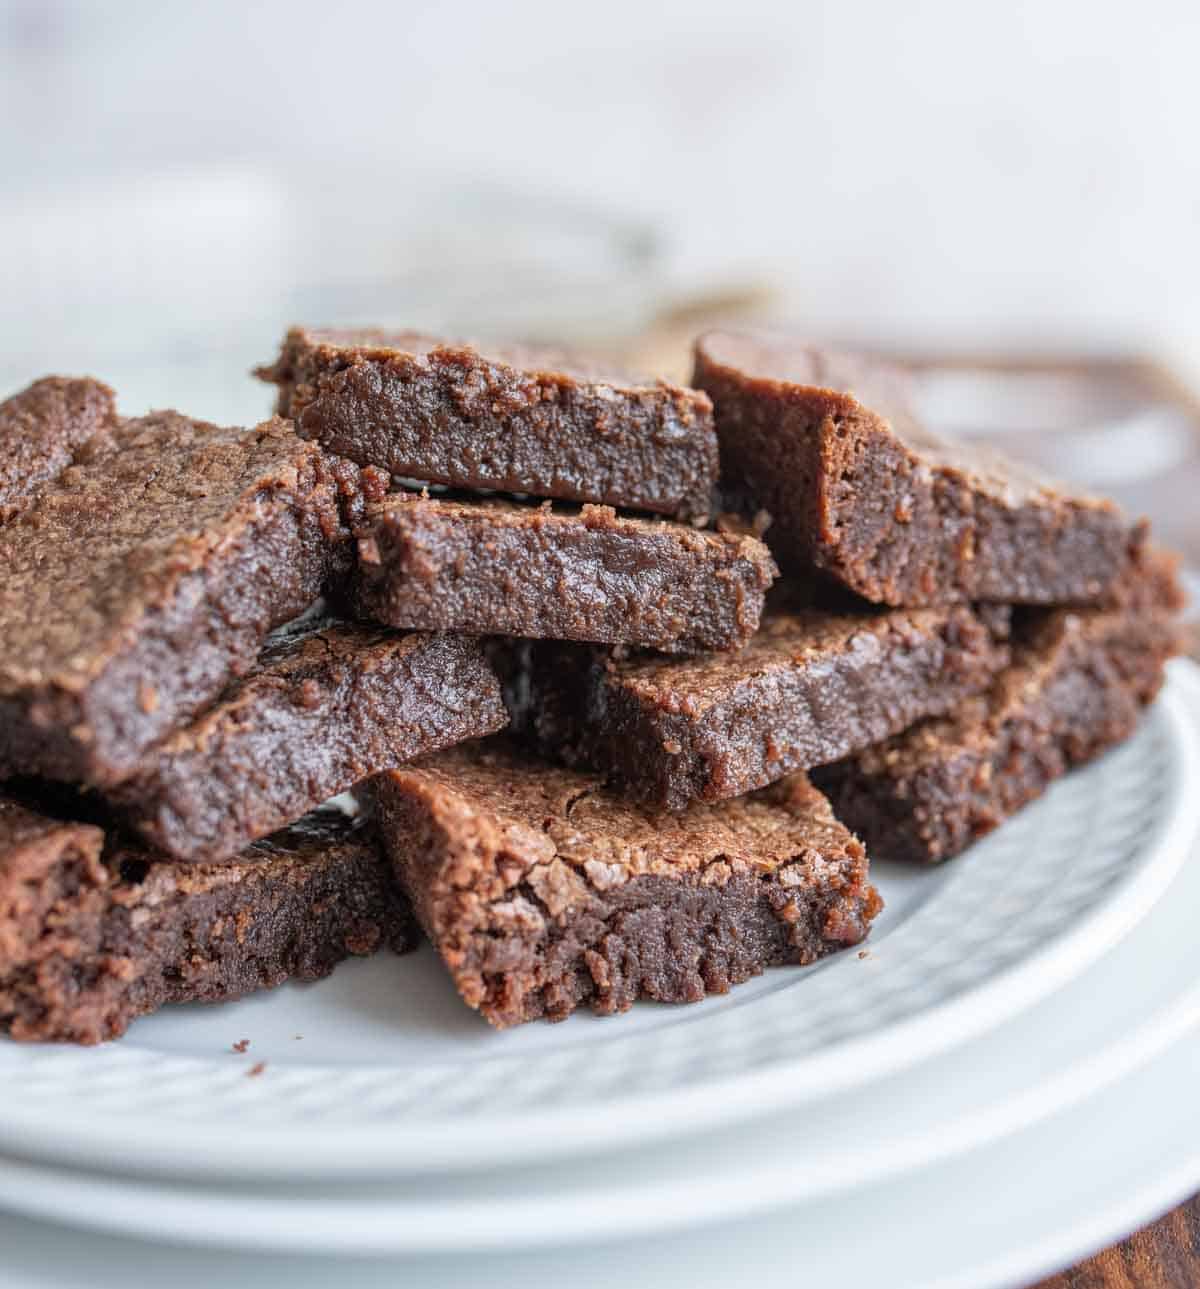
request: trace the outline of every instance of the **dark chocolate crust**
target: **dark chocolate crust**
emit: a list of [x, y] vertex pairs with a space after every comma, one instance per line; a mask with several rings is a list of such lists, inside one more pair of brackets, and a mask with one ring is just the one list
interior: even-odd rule
[[70, 465], [77, 450], [96, 436], [109, 430], [116, 424], [115, 397], [110, 387], [89, 378], [45, 377], [0, 404], [0, 524], [20, 511], [37, 488], [51, 481]]
[[111, 794], [146, 840], [176, 860], [213, 863], [234, 856], [252, 841], [268, 835], [369, 776], [460, 741], [495, 733], [509, 722], [497, 678], [477, 640], [447, 635], [398, 634], [380, 628], [318, 621], [276, 633], [249, 676], [235, 683], [215, 706], [152, 750], [136, 774]]
[[172, 1002], [220, 1002], [291, 979], [320, 979], [347, 955], [367, 955], [386, 945], [403, 952], [415, 943], [410, 914], [389, 873], [371, 829], [330, 814], [316, 816], [249, 849], [237, 863], [212, 867], [180, 866], [120, 843], [106, 847], [105, 830], [90, 824], [64, 822], [0, 796], [0, 1026], [16, 1040], [95, 1043], [121, 1036], [133, 1019]]
[[884, 743], [814, 772], [814, 779], [830, 796], [839, 817], [865, 838], [876, 856], [928, 863], [952, 858], [1043, 793], [1054, 780], [1128, 737], [1163, 682], [1165, 661], [1179, 648], [1179, 631], [1172, 615], [1180, 602], [1171, 564], [1159, 562], [1122, 603], [1106, 607], [1033, 611], [1018, 627], [1013, 664], [998, 677], [987, 694], [966, 703], [948, 718], [924, 722]]
[[713, 398], [720, 442], [723, 486], [773, 516], [766, 539], [786, 573], [816, 567], [870, 601], [895, 605], [921, 605], [957, 599], [1046, 604], [1091, 602], [1099, 599], [1122, 570], [1139, 531], [1107, 500], [1072, 494], [979, 445], [949, 443], [926, 431], [908, 409], [901, 377], [887, 369], [846, 356], [823, 353], [786, 340], [713, 333], [696, 342], [694, 381]]
[[350, 543], [341, 512], [357, 485], [358, 468], [330, 461], [278, 419], [248, 431], [220, 429], [168, 411], [124, 423], [101, 444], [95, 439], [75, 454], [74, 463], [0, 531], [0, 768], [73, 781], [110, 785], [134, 771], [149, 747], [214, 699], [232, 677], [251, 666], [268, 631], [301, 614], [318, 596], [335, 567], [346, 568]]
[[659, 807], [678, 811], [694, 800], [711, 801], [735, 797], [799, 770], [835, 760], [899, 731], [925, 716], [945, 714], [967, 697], [983, 690], [1009, 659], [1003, 611], [988, 613], [986, 621], [970, 607], [962, 606], [833, 614], [814, 609], [769, 608], [758, 634], [738, 653], [674, 660], [566, 645], [534, 644], [496, 648], [515, 728], [556, 760], [601, 771], [621, 790]]
[[611, 508], [585, 505], [580, 513], [495, 501], [476, 503], [395, 493], [372, 510], [366, 534], [360, 540], [360, 607], [363, 615], [399, 627], [599, 642], [623, 642], [675, 654], [736, 648], [754, 634], [776, 569], [767, 548], [753, 538], [702, 532], [673, 521], [621, 518]]
[[775, 964], [803, 964], [862, 940], [882, 904], [868, 880], [867, 854], [801, 774], [750, 797], [662, 818], [604, 790], [598, 778], [536, 762], [503, 738], [461, 747], [373, 780], [381, 833], [420, 921], [449, 968], [462, 998], [499, 1028], [542, 1017], [558, 1021], [583, 1005], [602, 1015], [625, 1011], [639, 998], [682, 1004], [723, 992]]
[[280, 387], [278, 411], [294, 419], [299, 433], [352, 460], [409, 478], [473, 489], [482, 488], [625, 507], [696, 520], [707, 516], [717, 472], [717, 446], [708, 396], [663, 381], [645, 380], [554, 351], [498, 346], [483, 348], [408, 332], [294, 330], [288, 332], [278, 360], [257, 373]]

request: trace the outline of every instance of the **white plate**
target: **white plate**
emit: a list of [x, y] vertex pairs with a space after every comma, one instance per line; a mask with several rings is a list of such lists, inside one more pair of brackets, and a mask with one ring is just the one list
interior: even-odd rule
[[[91, 1051], [0, 1045], [0, 1148], [10, 1154], [177, 1176], [334, 1177], [501, 1164], [616, 1147], [747, 1118], [894, 1073], [994, 1026], [1059, 987], [1113, 945], [1148, 911], [1186, 855], [1197, 821], [1187, 799], [1197, 785], [1200, 685], [1190, 664], [1176, 664], [1164, 695], [1131, 742], [1065, 782], [958, 862], [930, 873], [879, 863], [876, 875], [889, 904], [865, 955], [847, 953], [807, 970], [773, 972], [723, 998], [685, 1009], [640, 1007], [620, 1021], [578, 1017], [560, 1027], [532, 1026], [496, 1036], [458, 1004], [430, 953], [348, 966], [319, 987], [289, 988], [230, 1007], [174, 1009], [139, 1023], [122, 1043]], [[237, 1057], [229, 1046], [239, 1038], [251, 1038], [250, 1052]], [[262, 1077], [246, 1078], [251, 1061], [267, 1061]]]
[[[490, 1289], [605, 1289], [620, 1282], [666, 1289], [718, 1289], [733, 1284], [776, 1284], [806, 1281], [904, 1289], [1014, 1289], [1073, 1262], [1127, 1234], [1200, 1188], [1200, 1108], [1193, 1092], [1200, 1077], [1200, 1037], [1176, 1043], [1148, 1067], [1062, 1115], [978, 1152], [886, 1183], [772, 1215], [734, 1222], [716, 1221], [676, 1235], [565, 1249], [442, 1256], [332, 1259], [301, 1253], [268, 1256], [131, 1241], [0, 1214], [0, 1285], [7, 1289], [123, 1289], [130, 1284], [170, 1284], [176, 1289], [205, 1289], [213, 1284], [383, 1289], [402, 1284], [441, 1289], [486, 1283]], [[779, 1143], [799, 1170], [810, 1163], [803, 1144], [784, 1131]]]
[[0, 1204], [24, 1212], [148, 1238], [261, 1249], [362, 1252], [458, 1251], [623, 1238], [702, 1224], [860, 1188], [967, 1152], [1048, 1119], [1135, 1072], [1200, 1023], [1200, 942], [1192, 935], [1195, 908], [1200, 907], [1200, 847], [1198, 843], [1168, 892], [1138, 928], [1064, 989], [969, 1045], [887, 1080], [734, 1129], [703, 1131], [665, 1149], [660, 1145], [614, 1155], [461, 1175], [318, 1185], [183, 1185], [131, 1180], [0, 1158]]

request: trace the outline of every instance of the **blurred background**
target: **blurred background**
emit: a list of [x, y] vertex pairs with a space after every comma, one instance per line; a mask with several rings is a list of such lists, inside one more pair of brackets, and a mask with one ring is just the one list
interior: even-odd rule
[[116, 384], [127, 412], [165, 403], [227, 422], [259, 418], [271, 400], [243, 373], [270, 356], [286, 323], [389, 323], [592, 344], [677, 376], [686, 372], [686, 337], [708, 319], [772, 319], [815, 338], [867, 344], [928, 360], [920, 394], [929, 417], [960, 432], [1019, 436], [1025, 453], [1163, 515], [1170, 535], [1200, 555], [1195, 507], [1200, 461], [1186, 386], [1200, 382], [1199, 5], [1193, 0], [1151, 0], [1136, 8], [1071, 0], [981, 5], [954, 0], [811, 0], [797, 3], [625, 0], [586, 6], [543, 0], [377, 3], [0, 0], [0, 393], [48, 370], [94, 372]]

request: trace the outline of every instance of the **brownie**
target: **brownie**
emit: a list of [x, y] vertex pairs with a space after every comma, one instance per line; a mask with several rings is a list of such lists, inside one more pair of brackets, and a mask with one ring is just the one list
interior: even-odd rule
[[87, 378], [46, 377], [0, 404], [0, 524], [11, 517], [28, 502], [29, 496], [69, 466], [77, 450], [94, 437], [111, 429], [116, 421], [114, 393], [104, 384]]
[[497, 677], [477, 640], [443, 634], [399, 634], [376, 627], [319, 620], [275, 633], [250, 675], [234, 683], [216, 705], [153, 749], [135, 774], [111, 793], [147, 841], [178, 861], [215, 862], [237, 854], [250, 842], [277, 830], [368, 776], [466, 739], [492, 734], [509, 723]]
[[706, 395], [659, 380], [645, 379], [564, 352], [513, 346], [479, 346], [410, 332], [312, 330], [296, 328], [287, 333], [278, 361], [257, 373], [280, 387], [278, 411], [295, 420], [299, 433], [352, 460], [410, 478], [474, 489], [482, 488], [583, 502], [596, 502], [697, 520], [708, 515], [718, 459], [711, 406]]
[[968, 701], [948, 717], [924, 722], [886, 742], [814, 772], [814, 779], [830, 794], [839, 817], [864, 836], [875, 853], [905, 860], [935, 862], [954, 856], [1040, 795], [1053, 780], [1128, 737], [1163, 681], [1165, 660], [1179, 647], [1175, 615], [1181, 600], [1172, 562], [1158, 555], [1148, 557], [1125, 593], [1107, 606], [1030, 611], [1016, 629], [1013, 664], [996, 679], [987, 694]]
[[214, 699], [232, 677], [250, 668], [267, 632], [302, 613], [320, 593], [336, 564], [345, 570], [351, 545], [339, 509], [356, 487], [357, 468], [326, 460], [317, 446], [298, 439], [285, 422], [276, 419], [251, 430], [220, 429], [168, 411], [121, 424], [102, 444], [94, 440], [0, 532], [0, 768], [95, 784], [114, 783], [134, 771], [150, 746]]
[[603, 772], [623, 791], [657, 806], [677, 811], [692, 801], [733, 798], [798, 770], [832, 761], [895, 733], [923, 717], [947, 713], [968, 696], [982, 691], [1009, 659], [1003, 610], [982, 613], [966, 605], [834, 613], [812, 607], [791, 607], [786, 594], [774, 596], [757, 635], [739, 652], [675, 659], [574, 645], [524, 644], [497, 650], [515, 726], [550, 757]]
[[603, 642], [624, 642], [675, 654], [726, 649], [742, 645], [756, 630], [775, 567], [767, 548], [755, 539], [705, 532], [668, 520], [619, 517], [611, 507], [584, 505], [580, 512], [498, 501], [459, 501], [398, 492], [372, 509], [368, 532], [359, 541], [361, 613], [399, 627]]
[[178, 865], [109, 836], [101, 827], [40, 812], [8, 796], [0, 796], [0, 1026], [15, 1039], [92, 1044], [122, 1035], [132, 1020], [167, 1003], [224, 1001], [292, 979], [322, 978], [346, 955], [367, 955], [387, 944], [400, 952], [415, 944], [407, 903], [397, 890], [371, 827], [330, 811], [313, 817], [250, 848], [235, 863], [218, 866]]
[[1071, 494], [979, 444], [947, 442], [924, 429], [909, 409], [902, 377], [884, 367], [781, 339], [714, 333], [701, 338], [695, 349], [695, 382], [713, 398], [720, 442], [723, 486], [749, 506], [766, 508], [774, 519], [766, 538], [786, 573], [816, 567], [872, 602], [910, 606], [962, 599], [1047, 604], [1096, 601], [1125, 566], [1129, 546], [1140, 534], [1110, 501]]
[[558, 1021], [585, 1004], [600, 1015], [625, 1011], [639, 998], [682, 1004], [725, 991], [775, 964], [805, 964], [863, 939], [882, 902], [868, 880], [868, 861], [862, 845], [835, 819], [825, 799], [799, 774], [749, 797], [662, 818], [604, 789], [598, 777], [540, 763], [503, 737], [453, 749], [372, 781], [381, 835], [419, 920], [451, 972], [462, 998], [499, 1028], [542, 1017]]

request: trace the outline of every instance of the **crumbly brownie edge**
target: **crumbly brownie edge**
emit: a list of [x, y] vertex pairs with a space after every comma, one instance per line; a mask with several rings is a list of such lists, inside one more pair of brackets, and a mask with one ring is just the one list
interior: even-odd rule
[[[947, 712], [965, 697], [985, 689], [1010, 659], [1009, 649], [968, 606], [903, 614], [864, 621], [864, 634], [875, 642], [869, 649], [851, 644], [817, 667], [773, 668], [752, 673], [697, 715], [685, 694], [669, 704], [655, 700], [630, 683], [602, 650], [538, 644], [517, 651], [502, 664], [514, 727], [532, 739], [543, 754], [571, 765], [586, 765], [607, 775], [624, 793], [676, 812], [694, 800], [714, 801], [739, 796], [797, 771], [835, 760], [896, 733], [917, 720]], [[911, 628], [915, 616], [925, 624], [919, 631]]]
[[116, 422], [115, 394], [107, 385], [90, 378], [45, 377], [0, 404], [0, 524], [15, 516], [38, 487], [51, 481], [72, 462], [77, 448], [110, 429]]
[[399, 627], [631, 644], [673, 654], [739, 648], [757, 629], [775, 567], [765, 546], [751, 538], [704, 534], [673, 522], [620, 519], [611, 508], [587, 505], [576, 516], [535, 508], [472, 506], [414, 497], [391, 501], [375, 510], [373, 527], [360, 541], [360, 605], [363, 615]]
[[367, 626], [332, 626], [300, 639], [291, 653], [271, 661], [223, 698], [217, 707], [155, 748], [135, 775], [117, 788], [113, 796], [147, 841], [180, 862], [213, 863], [235, 856], [247, 843], [272, 832], [371, 775], [458, 742], [494, 733], [509, 723], [497, 677], [476, 640], [448, 635], [396, 635]]
[[[695, 872], [677, 879], [648, 874], [605, 889], [589, 881], [586, 862], [556, 855], [550, 867], [561, 870], [543, 886], [536, 881], [537, 857], [511, 853], [519, 838], [454, 803], [448, 804], [417, 775], [398, 771], [372, 782], [383, 835], [417, 916], [450, 971], [461, 997], [498, 1029], [536, 1019], [561, 1020], [583, 1005], [601, 1016], [626, 1012], [639, 998], [668, 1003], [694, 1003], [756, 976], [768, 966], [809, 963], [862, 940], [883, 904], [869, 883], [866, 852], [848, 833], [845, 854], [826, 862], [808, 854], [759, 876], [733, 875], [718, 884]], [[485, 899], [470, 887], [470, 873], [480, 865], [504, 864], [507, 859], [527, 870], [524, 879], [501, 899]], [[570, 884], [570, 902], [562, 904], [559, 886]]]
[[466, 488], [483, 488], [652, 511], [698, 522], [710, 514], [718, 467], [717, 441], [707, 394], [666, 384], [622, 390], [552, 372], [523, 372], [465, 346], [447, 343], [422, 356], [395, 350], [313, 343], [301, 329], [287, 335], [278, 361], [257, 373], [280, 386], [279, 411], [295, 420], [298, 432], [342, 456], [401, 476]]
[[765, 537], [785, 571], [800, 572], [817, 567], [870, 601], [895, 605], [924, 605], [953, 598], [1029, 603], [1091, 602], [1099, 599], [1123, 569], [1134, 530], [1114, 506], [1067, 497], [1010, 507], [975, 489], [961, 472], [942, 466], [928, 466], [893, 433], [887, 422], [844, 393], [746, 377], [708, 357], [701, 341], [696, 345], [694, 382], [712, 396], [721, 450], [723, 485], [770, 511], [773, 522]]
[[[982, 703], [978, 719], [926, 722], [863, 754], [814, 771], [813, 781], [829, 795], [838, 817], [865, 839], [874, 854], [911, 862], [936, 863], [954, 857], [1038, 797], [1054, 780], [1128, 738], [1163, 682], [1165, 662], [1178, 647], [1177, 629], [1165, 616], [1153, 615], [1144, 619], [1119, 618], [1099, 639], [1079, 630], [1055, 641], [1052, 656], [1013, 668], [996, 683], [1024, 699], [996, 725]], [[915, 740], [940, 738], [945, 742], [938, 756], [912, 756]]]
[[89, 1045], [121, 1036], [135, 1018], [173, 1002], [221, 1002], [292, 979], [311, 980], [326, 976], [345, 956], [366, 955], [386, 946], [403, 952], [415, 944], [409, 911], [373, 841], [350, 836], [300, 858], [253, 851], [237, 869], [182, 869], [167, 862], [147, 862], [141, 850], [114, 854], [82, 884], [73, 870], [71, 852], [43, 866], [34, 890], [45, 912], [38, 922], [27, 920], [21, 932], [31, 951], [7, 962], [0, 974], [0, 1026], [19, 1041], [66, 1041]]

